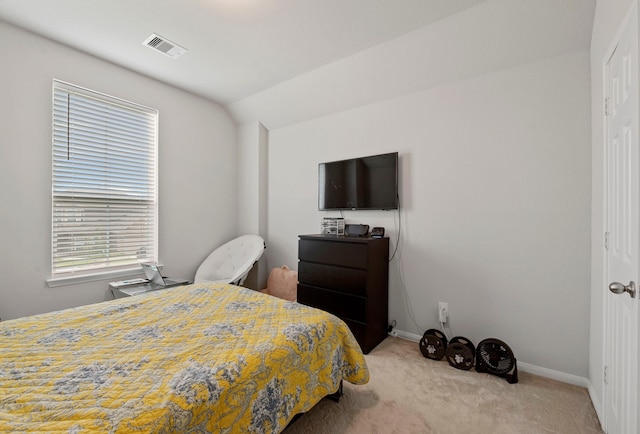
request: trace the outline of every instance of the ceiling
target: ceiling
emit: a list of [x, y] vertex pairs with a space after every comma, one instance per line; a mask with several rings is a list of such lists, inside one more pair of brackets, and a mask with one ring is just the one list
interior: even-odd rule
[[[130, 0], [0, 0], [0, 20], [14, 25], [223, 104], [230, 104], [318, 68], [398, 37], [482, 3], [487, 0]], [[187, 49], [183, 56], [173, 59], [142, 44], [153, 32]]]

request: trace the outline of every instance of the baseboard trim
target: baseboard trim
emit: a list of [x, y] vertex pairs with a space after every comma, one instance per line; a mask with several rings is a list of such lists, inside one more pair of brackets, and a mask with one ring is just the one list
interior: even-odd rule
[[588, 388], [589, 382], [587, 378], [550, 369], [518, 361], [518, 369], [524, 372], [555, 380], [585, 388]]
[[[590, 383], [587, 378], [574, 375], [534, 365], [518, 360], [517, 366], [519, 371], [525, 372], [547, 378], [566, 383], [586, 388], [590, 391]], [[419, 342], [422, 336], [400, 330], [394, 329], [390, 334], [390, 335], [414, 342]], [[592, 402], [596, 405], [592, 396]], [[596, 408], [596, 412], [598, 413], [598, 408]]]
[[599, 421], [602, 427], [604, 427], [604, 416], [602, 412], [602, 404], [598, 396], [593, 388], [593, 386], [590, 381], [587, 389], [593, 406], [596, 412]]

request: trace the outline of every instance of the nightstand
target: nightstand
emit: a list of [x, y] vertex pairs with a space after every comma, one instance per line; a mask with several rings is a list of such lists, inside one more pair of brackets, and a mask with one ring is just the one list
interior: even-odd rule
[[179, 286], [181, 286], [191, 283], [185, 280], [179, 283], [163, 286], [145, 281], [141, 283], [130, 283], [130, 284], [119, 282], [113, 282], [109, 283], [109, 289], [114, 299], [138, 295], [157, 291]]

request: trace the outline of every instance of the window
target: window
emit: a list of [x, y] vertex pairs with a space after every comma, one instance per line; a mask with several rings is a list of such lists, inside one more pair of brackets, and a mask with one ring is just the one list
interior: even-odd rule
[[53, 87], [53, 116], [52, 251], [52, 278], [96, 273], [129, 268], [142, 262], [157, 260], [157, 133], [158, 111], [54, 80]]

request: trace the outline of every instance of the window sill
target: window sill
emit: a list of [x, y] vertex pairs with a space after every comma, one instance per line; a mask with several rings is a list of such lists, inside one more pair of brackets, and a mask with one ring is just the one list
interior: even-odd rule
[[109, 280], [122, 277], [129, 277], [143, 274], [140, 267], [134, 267], [136, 268], [131, 268], [87, 274], [59, 277], [53, 277], [46, 280], [48, 287], [56, 287], [105, 280]]

